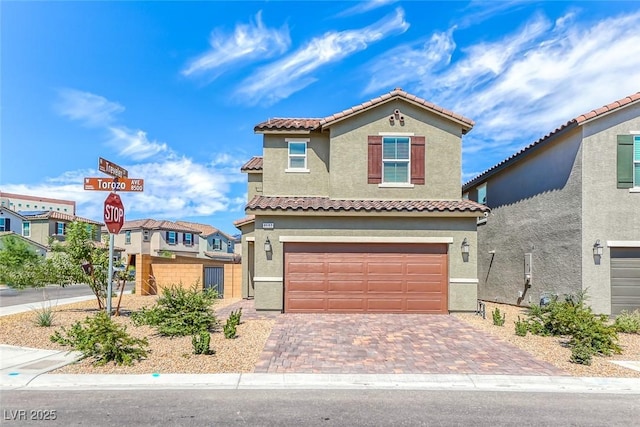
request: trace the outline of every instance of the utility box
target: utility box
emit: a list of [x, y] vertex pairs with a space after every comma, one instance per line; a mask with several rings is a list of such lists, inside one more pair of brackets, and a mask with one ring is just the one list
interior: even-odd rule
[[532, 253], [525, 253], [524, 256], [524, 277], [525, 283], [529, 288], [532, 284]]

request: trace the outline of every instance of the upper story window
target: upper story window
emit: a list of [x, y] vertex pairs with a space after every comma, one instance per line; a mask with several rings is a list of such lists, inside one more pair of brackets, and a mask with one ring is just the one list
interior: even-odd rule
[[150, 234], [149, 230], [143, 230], [143, 240], [144, 242], [148, 242], [150, 239]]
[[125, 244], [131, 244], [131, 230], [127, 230], [126, 232], [125, 230]]
[[617, 135], [617, 188], [628, 188], [635, 192], [640, 191], [640, 135], [627, 135]]
[[0, 231], [10, 231], [10, 219], [8, 218], [0, 218]]
[[177, 242], [177, 233], [174, 231], [167, 231], [166, 237], [167, 243], [171, 245], [175, 245]]
[[293, 140], [287, 139], [288, 145], [288, 165], [287, 172], [308, 172], [307, 163], [307, 140]]
[[410, 178], [409, 172], [410, 170], [410, 137], [384, 137], [382, 142], [383, 146], [383, 166], [382, 183], [410, 183]]
[[213, 250], [222, 250], [222, 240], [218, 238], [214, 238], [213, 241]]
[[184, 233], [183, 238], [183, 243], [188, 246], [194, 245], [193, 244], [193, 234], [191, 233]]
[[22, 235], [25, 237], [30, 237], [30, 222], [23, 222], [22, 225]]
[[464, 194], [463, 192], [462, 198], [466, 200], [469, 200], [469, 194], [470, 193], [466, 192]]
[[56, 222], [56, 235], [64, 235], [65, 233], [65, 223], [63, 222]]
[[477, 200], [478, 202], [483, 204], [487, 204], [487, 184], [485, 183], [477, 187]]

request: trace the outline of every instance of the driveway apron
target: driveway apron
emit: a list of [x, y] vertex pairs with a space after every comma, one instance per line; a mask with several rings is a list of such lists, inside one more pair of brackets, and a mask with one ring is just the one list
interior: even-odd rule
[[281, 314], [276, 318], [276, 322], [254, 371], [258, 373], [333, 373], [356, 374], [463, 374], [496, 375], [569, 375], [563, 371], [510, 344], [481, 332], [455, 317], [447, 315], [402, 314]]

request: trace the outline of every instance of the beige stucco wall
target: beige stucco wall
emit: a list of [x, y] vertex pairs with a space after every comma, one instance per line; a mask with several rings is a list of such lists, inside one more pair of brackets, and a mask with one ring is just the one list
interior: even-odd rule
[[[330, 197], [340, 199], [460, 199], [461, 165], [461, 127], [437, 115], [403, 101], [397, 100], [360, 114], [351, 119], [336, 124], [330, 128], [331, 138], [331, 154]], [[380, 188], [378, 184], [367, 184], [368, 156], [368, 136], [381, 133], [412, 133], [416, 136], [425, 136], [425, 185], [416, 185], [412, 188]], [[405, 123], [402, 127], [397, 120], [392, 126], [388, 118], [398, 108], [405, 119]]]
[[[446, 218], [430, 217], [422, 218], [410, 217], [336, 216], [332, 217], [312, 216], [301, 217], [285, 216], [261, 216], [256, 218], [256, 228], [253, 234], [255, 238], [255, 276], [256, 308], [266, 310], [283, 310], [283, 243], [279, 241], [282, 236], [360, 237], [366, 239], [372, 237], [407, 238], [423, 237], [452, 238], [454, 242], [449, 245], [449, 278], [460, 282], [449, 286], [449, 310], [454, 311], [475, 311], [477, 298], [476, 233], [476, 219], [471, 217]], [[468, 259], [463, 259], [460, 248], [464, 237], [468, 240], [471, 249]], [[268, 236], [273, 249], [272, 253], [268, 254], [262, 249]], [[272, 222], [276, 228], [265, 230], [261, 228], [263, 222]]]
[[249, 298], [255, 296], [254, 290], [254, 286], [251, 275], [251, 272], [253, 268], [253, 258], [252, 251], [254, 243], [250, 240], [255, 237], [254, 228], [255, 223], [251, 222], [242, 226], [240, 229], [242, 234], [241, 243], [243, 256], [241, 261], [242, 267], [242, 298]]
[[[640, 189], [636, 192], [617, 188], [617, 171], [616, 167], [617, 135], [640, 131], [640, 105], [635, 105], [583, 125], [583, 187], [582, 210], [583, 221], [582, 228], [582, 288], [588, 291], [589, 301], [596, 312], [611, 314], [610, 253], [611, 248], [607, 246], [607, 241], [640, 241]], [[600, 240], [603, 247], [603, 254], [598, 261], [593, 257], [593, 246], [596, 240]]]
[[[296, 196], [328, 196], [329, 166], [329, 147], [328, 135], [315, 133], [308, 135], [297, 135], [293, 134], [283, 135], [265, 135], [263, 145], [263, 195]], [[307, 167], [310, 172], [286, 172], [288, 165], [288, 143], [289, 139], [302, 140], [307, 140]]]
[[30, 227], [30, 239], [34, 241], [43, 245], [48, 246], [49, 244], [48, 240], [50, 235], [49, 232], [49, 225], [48, 221], [33, 221], [32, 219]]
[[254, 196], [258, 195], [262, 195], [263, 191], [263, 178], [262, 180], [263, 174], [261, 173], [248, 173], [247, 176], [248, 183], [247, 187], [248, 195], [248, 200], [251, 200]]

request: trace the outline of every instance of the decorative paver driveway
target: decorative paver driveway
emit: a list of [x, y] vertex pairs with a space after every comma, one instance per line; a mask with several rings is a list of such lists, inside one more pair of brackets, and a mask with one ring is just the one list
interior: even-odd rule
[[409, 374], [414, 373], [439, 374], [560, 375], [569, 375], [563, 371], [510, 344], [477, 330], [455, 317], [446, 315], [400, 314], [280, 314], [254, 371], [260, 373], [298, 373]]

